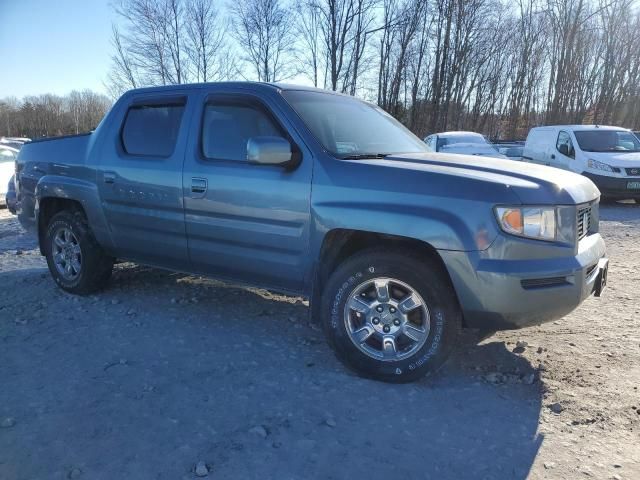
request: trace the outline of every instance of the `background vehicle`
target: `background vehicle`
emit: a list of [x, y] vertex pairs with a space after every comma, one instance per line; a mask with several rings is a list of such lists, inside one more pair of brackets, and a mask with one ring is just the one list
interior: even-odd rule
[[5, 145], [19, 150], [24, 143], [31, 141], [31, 139], [24, 137], [0, 137], [0, 145]]
[[506, 158], [490, 143], [480, 134], [474, 132], [458, 131], [446, 132], [434, 134], [427, 137], [424, 140], [429, 150], [434, 152], [449, 153], [482, 156], [498, 158]]
[[640, 140], [629, 130], [618, 127], [585, 125], [559, 125], [533, 128], [528, 135], [523, 154], [524, 160], [567, 170], [582, 174], [593, 181], [605, 197], [619, 199], [631, 198], [640, 199]]
[[4, 144], [0, 144], [0, 205], [4, 205], [7, 204], [6, 198], [9, 182], [13, 175], [15, 170], [15, 161], [19, 150]]
[[[15, 166], [11, 166], [11, 176], [5, 185], [0, 185], [0, 195], [2, 195], [3, 186], [6, 186], [5, 195], [5, 202], [7, 207], [11, 213], [16, 214], [16, 204], [17, 202], [15, 185], [14, 180], [14, 176]], [[3, 147], [7, 147], [19, 151], [24, 143], [31, 141], [29, 138], [19, 137], [2, 137], [0, 140], [0, 150]], [[6, 170], [1, 171], [5, 173], [0, 173], [0, 181], [4, 181], [7, 174]], [[8, 170], [8, 166], [3, 167], [1, 165], [0, 168]], [[15, 154], [14, 158], [18, 156]]]
[[12, 175], [8, 182], [6, 195], [5, 198], [5, 202], [8, 209], [14, 216], [17, 212], [16, 206], [17, 204], [15, 182], [15, 177], [16, 176]]
[[497, 141], [492, 143], [499, 153], [505, 156], [511, 160], [521, 161], [523, 153], [525, 141]]
[[313, 316], [319, 320], [337, 356], [361, 375], [397, 382], [414, 380], [437, 369], [456, 344], [460, 326], [497, 330], [537, 324], [564, 316], [594, 292], [598, 296], [606, 282], [607, 262], [604, 243], [598, 231], [598, 190], [588, 179], [571, 173], [492, 158], [428, 153], [426, 145], [380, 108], [344, 95], [302, 87], [248, 83], [225, 83], [139, 89], [124, 94], [93, 133], [32, 142], [23, 146], [16, 165], [20, 215], [32, 218], [52, 276], [62, 290], [85, 295], [106, 285], [115, 258], [221, 278], [310, 297]]

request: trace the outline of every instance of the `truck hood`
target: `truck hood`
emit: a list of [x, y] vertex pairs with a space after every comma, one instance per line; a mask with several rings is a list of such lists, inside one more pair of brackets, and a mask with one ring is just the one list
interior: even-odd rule
[[583, 152], [586, 157], [609, 165], [613, 167], [626, 168], [640, 167], [640, 152], [621, 153], [619, 152], [587, 152]]
[[[470, 180], [484, 184], [495, 184], [499, 188], [507, 189], [516, 194], [523, 204], [546, 204], [569, 205], [592, 201], [599, 197], [600, 193], [596, 186], [586, 177], [567, 171], [540, 165], [505, 159], [441, 153], [425, 153], [421, 154], [405, 154], [391, 155], [382, 160], [365, 160], [373, 165], [383, 165], [387, 167], [448, 176], [449, 177]], [[455, 180], [450, 185], [455, 189]], [[485, 188], [479, 190], [480, 196]]]

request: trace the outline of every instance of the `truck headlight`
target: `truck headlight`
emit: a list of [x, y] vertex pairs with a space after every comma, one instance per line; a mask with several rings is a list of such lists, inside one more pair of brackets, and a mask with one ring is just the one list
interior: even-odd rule
[[588, 159], [588, 168], [605, 171], [608, 172], [613, 173], [614, 171], [612, 167], [607, 164], [598, 161], [593, 159]]
[[510, 234], [533, 239], [552, 241], [556, 239], [556, 207], [524, 207], [496, 207], [495, 211], [498, 222], [503, 231]]

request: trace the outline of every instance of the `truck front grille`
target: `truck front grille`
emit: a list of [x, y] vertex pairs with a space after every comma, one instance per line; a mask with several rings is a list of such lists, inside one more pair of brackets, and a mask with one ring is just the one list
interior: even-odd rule
[[577, 235], [578, 241], [585, 237], [588, 233], [591, 226], [591, 218], [592, 210], [591, 206], [578, 209], [577, 220]]

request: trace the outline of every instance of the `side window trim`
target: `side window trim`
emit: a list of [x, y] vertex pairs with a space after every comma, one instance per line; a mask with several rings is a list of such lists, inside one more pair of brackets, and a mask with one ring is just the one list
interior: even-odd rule
[[[176, 148], [178, 144], [178, 139], [183, 128], [184, 116], [186, 110], [187, 100], [187, 95], [169, 95], [168, 96], [141, 98], [134, 98], [127, 106], [118, 131], [118, 149], [121, 155], [128, 157], [141, 158], [157, 158], [166, 159], [172, 157], [175, 153]], [[167, 155], [131, 153], [127, 151], [124, 140], [124, 130], [130, 111], [134, 109], [140, 109], [146, 107], [183, 107], [178, 126], [178, 133], [172, 151]]]
[[253, 165], [247, 160], [241, 160], [207, 157], [204, 151], [204, 138], [205, 126], [204, 124], [207, 106], [216, 104], [221, 105], [247, 105], [256, 107], [262, 110], [268, 118], [280, 132], [284, 138], [291, 143], [293, 155], [301, 155], [301, 151], [289, 132], [271, 108], [259, 97], [250, 93], [239, 93], [235, 92], [225, 93], [218, 92], [207, 95], [204, 99], [200, 118], [196, 149], [198, 158], [202, 163], [209, 164], [222, 163], [234, 165]]

